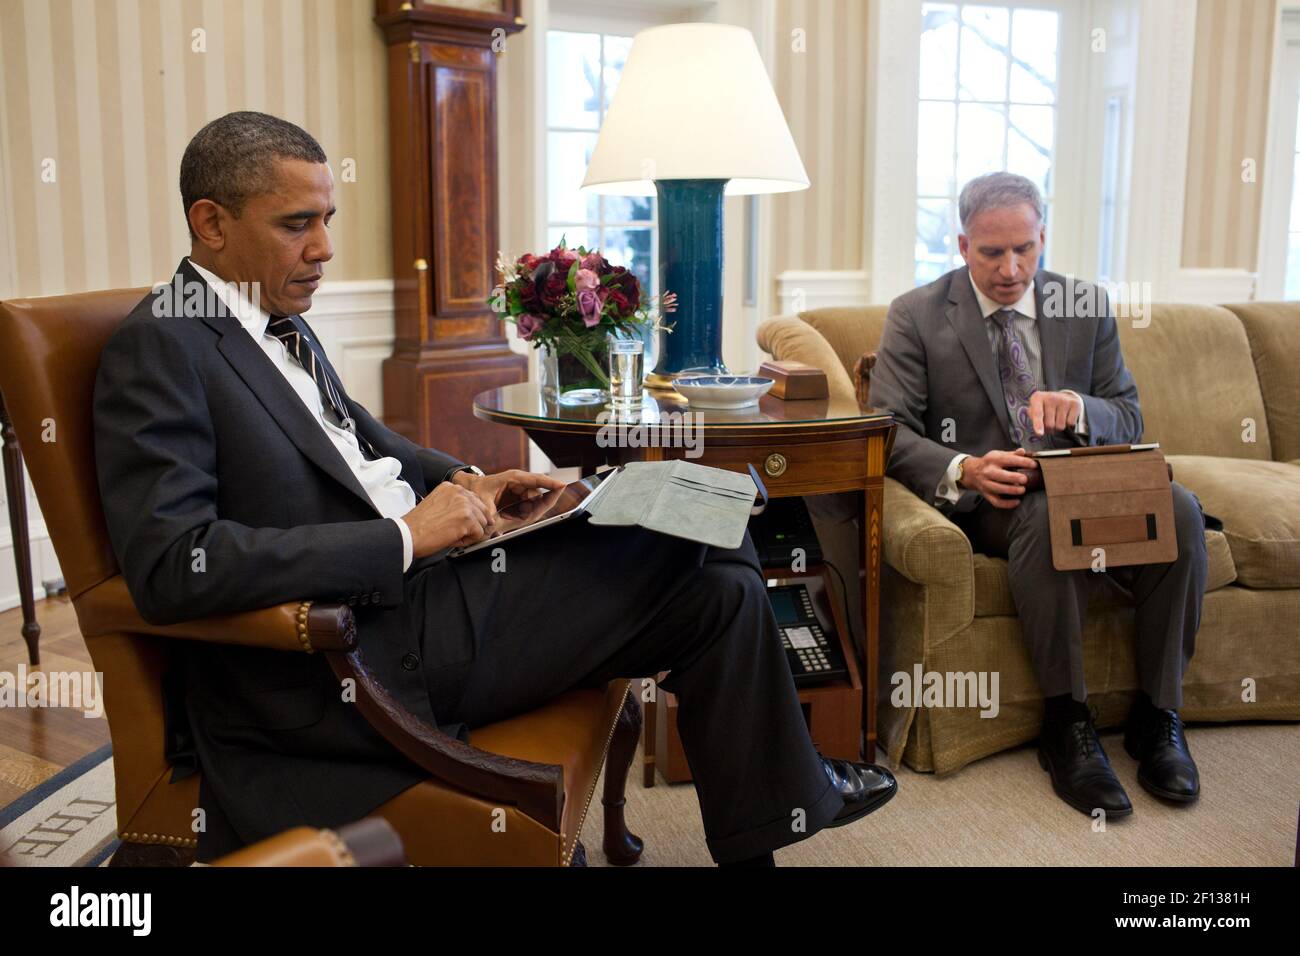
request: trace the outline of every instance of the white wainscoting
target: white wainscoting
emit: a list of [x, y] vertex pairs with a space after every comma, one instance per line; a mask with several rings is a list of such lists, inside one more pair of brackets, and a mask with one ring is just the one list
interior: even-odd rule
[[[316, 294], [313, 308], [305, 315], [340, 375], [350, 395], [382, 420], [382, 362], [391, 353], [394, 329], [391, 279], [326, 282]], [[36, 498], [27, 479], [28, 519], [35, 597], [45, 597], [41, 581], [58, 578], [61, 574]], [[0, 611], [17, 607], [20, 601], [17, 579], [17, 569], [4, 492], [0, 489], [0, 563]]]
[[1257, 274], [1243, 269], [1229, 268], [1208, 268], [1194, 269], [1182, 268], [1175, 275], [1173, 301], [1196, 304], [1214, 304], [1239, 303], [1255, 300]]
[[864, 271], [786, 271], [777, 276], [777, 302], [780, 315], [788, 315], [819, 308], [837, 306], [858, 306], [870, 304], [871, 287], [868, 273]]

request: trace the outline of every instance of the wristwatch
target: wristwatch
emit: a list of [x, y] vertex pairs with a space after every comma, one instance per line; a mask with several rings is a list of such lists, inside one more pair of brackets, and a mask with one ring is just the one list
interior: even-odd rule
[[969, 460], [969, 456], [959, 459], [957, 466], [956, 484], [959, 489], [964, 475], [964, 465], [967, 460]]
[[444, 476], [444, 481], [451, 481], [455, 474], [463, 471], [467, 471], [479, 477], [485, 477], [485, 473], [479, 468], [473, 465], [463, 465], [452, 469]]

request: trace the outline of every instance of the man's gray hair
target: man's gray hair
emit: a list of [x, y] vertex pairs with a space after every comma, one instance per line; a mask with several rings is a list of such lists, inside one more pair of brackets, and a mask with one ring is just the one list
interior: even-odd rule
[[278, 159], [294, 159], [318, 163], [327, 162], [326, 154], [313, 136], [291, 122], [261, 112], [240, 111], [227, 114], [205, 125], [190, 141], [181, 159], [179, 183], [187, 224], [189, 209], [199, 200], [208, 199], [226, 208], [237, 218], [247, 200], [275, 188], [274, 161]]
[[1027, 204], [1034, 210], [1041, 224], [1044, 214], [1043, 200], [1037, 186], [1028, 178], [1009, 172], [993, 172], [978, 177], [968, 182], [962, 190], [959, 199], [959, 216], [963, 231], [967, 230], [972, 220], [980, 213], [987, 210], [1004, 208]]

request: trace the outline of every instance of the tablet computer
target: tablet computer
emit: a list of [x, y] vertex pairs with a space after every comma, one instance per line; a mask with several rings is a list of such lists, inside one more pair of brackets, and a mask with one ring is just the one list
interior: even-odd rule
[[494, 530], [487, 538], [470, 545], [453, 549], [448, 552], [448, 557], [459, 557], [502, 542], [584, 514], [609, 484], [609, 479], [620, 469], [616, 468], [603, 474], [588, 477], [533, 498], [520, 500], [498, 510]]

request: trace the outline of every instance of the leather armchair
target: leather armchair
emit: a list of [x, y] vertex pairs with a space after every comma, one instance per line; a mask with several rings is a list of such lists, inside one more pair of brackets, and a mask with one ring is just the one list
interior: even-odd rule
[[[400, 834], [411, 862], [417, 865], [582, 865], [586, 859], [578, 839], [601, 769], [606, 763], [604, 851], [611, 862], [625, 866], [639, 859], [642, 843], [625, 829], [622, 797], [640, 726], [640, 711], [627, 681], [569, 692], [536, 711], [472, 731], [472, 746], [443, 735], [402, 708], [371, 674], [358, 648], [354, 617], [348, 605], [302, 602], [164, 626], [148, 625], [137, 612], [117, 567], [102, 511], [93, 454], [92, 399], [99, 357], [109, 336], [148, 290], [142, 288], [0, 302], [0, 384], [95, 668], [104, 674], [104, 698], [113, 746], [119, 835], [123, 842], [113, 864], [183, 865], [193, 860], [197, 843], [190, 825], [198, 800], [199, 773], [171, 784], [171, 767], [165, 757], [162, 685], [175, 640], [222, 641], [293, 652], [325, 654], [339, 679], [354, 679], [360, 712], [385, 738], [430, 776], [373, 811]], [[497, 807], [507, 814], [505, 833], [495, 833], [481, 822]]]
[[334, 830], [297, 827], [234, 852], [213, 862], [215, 867], [404, 867], [407, 862], [402, 842], [396, 831], [382, 818], [369, 817]]

